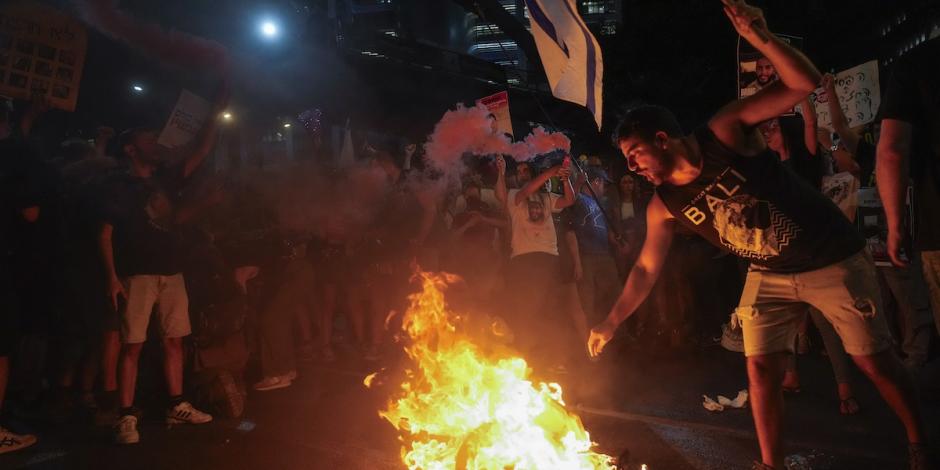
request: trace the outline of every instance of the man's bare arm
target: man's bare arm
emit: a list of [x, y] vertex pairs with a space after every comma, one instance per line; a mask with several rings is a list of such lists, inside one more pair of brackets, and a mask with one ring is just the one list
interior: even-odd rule
[[818, 153], [818, 147], [819, 143], [817, 134], [818, 126], [818, 120], [816, 114], [815, 108], [807, 96], [800, 103], [804, 125], [804, 144], [811, 155], [816, 156]]
[[575, 201], [575, 192], [570, 180], [570, 170], [561, 169], [558, 174], [562, 182], [563, 188], [563, 196], [554, 202], [554, 210], [561, 210], [573, 205]]
[[648, 295], [659, 276], [673, 238], [675, 221], [658, 195], [654, 195], [647, 209], [647, 235], [639, 256], [631, 271], [621, 294], [606, 320], [612, 325], [617, 326], [634, 313], [639, 306]]
[[102, 260], [105, 267], [108, 285], [108, 295], [112, 302], [112, 306], [116, 311], [118, 308], [118, 295], [126, 298], [126, 294], [117, 274], [114, 259], [112, 240], [113, 226], [108, 223], [104, 223], [99, 233], [99, 249]]
[[506, 163], [503, 156], [496, 156], [497, 176], [497, 180], [494, 189], [496, 199], [504, 206], [507, 204], [507, 191], [505, 179]]
[[539, 191], [551, 177], [556, 176], [561, 169], [560, 165], [546, 170], [530, 180], [523, 188], [516, 192], [513, 204], [518, 205], [527, 199], [531, 195]]
[[230, 92], [228, 79], [223, 79], [209, 115], [206, 119], [195, 140], [196, 144], [184, 161], [183, 172], [183, 177], [187, 178], [195, 172], [212, 150], [217, 140], [219, 122], [218, 118], [220, 114], [228, 105], [228, 101], [230, 96]]
[[892, 262], [899, 266], [903, 266], [907, 263], [899, 257], [904, 232], [903, 219], [905, 200], [905, 192], [908, 185], [909, 175], [908, 161], [911, 148], [912, 132], [912, 127], [910, 123], [894, 119], [883, 119], [881, 127], [881, 133], [877, 148], [876, 159], [876, 178], [878, 190], [884, 207], [888, 226], [888, 254]]
[[709, 127], [720, 141], [731, 148], [745, 154], [755, 153], [763, 148], [755, 148], [753, 135], [755, 126], [761, 122], [778, 116], [793, 107], [815, 89], [820, 79], [820, 73], [806, 56], [770, 32], [767, 27], [761, 10], [736, 0], [724, 0], [726, 13], [739, 34], [752, 45], [774, 65], [779, 80], [748, 97], [731, 102], [719, 111], [709, 122]]

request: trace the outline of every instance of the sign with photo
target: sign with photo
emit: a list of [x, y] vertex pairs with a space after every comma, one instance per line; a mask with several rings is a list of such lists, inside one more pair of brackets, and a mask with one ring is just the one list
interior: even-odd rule
[[508, 91], [502, 91], [500, 92], [480, 99], [476, 102], [485, 106], [495, 118], [498, 129], [501, 133], [513, 136], [513, 131], [510, 114]]
[[211, 110], [210, 102], [199, 96], [185, 89], [181, 93], [176, 105], [158, 139], [157, 143], [168, 148], [173, 149], [186, 145], [198, 134]]
[[[870, 61], [851, 68], [835, 75], [835, 87], [843, 113], [846, 118], [849, 127], [858, 127], [874, 121], [881, 101], [878, 67], [878, 61]], [[819, 88], [809, 97], [816, 109], [819, 127], [832, 130], [831, 118], [828, 105], [828, 97], [823, 89]]]
[[0, 8], [0, 95], [21, 99], [46, 98], [51, 106], [68, 111], [75, 111], [87, 46], [87, 33], [83, 25], [73, 18], [47, 6], [31, 3], [13, 3]]
[[[738, 58], [739, 69], [738, 80], [739, 98], [743, 98], [754, 94], [775, 81], [779, 78], [773, 64], [758, 51], [745, 41], [741, 41], [739, 45]], [[799, 50], [803, 49], [803, 38], [782, 34], [776, 34], [780, 39]]]

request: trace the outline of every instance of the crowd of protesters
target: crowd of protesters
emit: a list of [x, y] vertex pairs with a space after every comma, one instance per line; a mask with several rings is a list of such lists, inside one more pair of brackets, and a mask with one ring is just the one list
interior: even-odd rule
[[[463, 278], [462, 306], [502, 315], [514, 333], [514, 345], [540, 369], [560, 374], [588, 355], [583, 346], [592, 325], [602, 323], [614, 307], [644, 243], [653, 186], [632, 172], [618, 175], [616, 162], [559, 155], [520, 163], [499, 155], [472, 159], [460, 182], [441, 182], [417, 145], [373, 141], [361, 147], [356, 164], [378, 174], [380, 183], [328, 162], [315, 167], [339, 184], [376, 186], [373, 215], [352, 225], [341, 216], [317, 218], [317, 225], [300, 234], [246, 186], [206, 185], [199, 176], [218, 139], [218, 121], [209, 118], [185, 153], [170, 160], [157, 143], [159, 129], [100, 129], [93, 140], [65, 140], [51, 156], [39, 151], [30, 129], [44, 111], [41, 103], [26, 104], [21, 112], [5, 101], [0, 113], [0, 210], [0, 419], [11, 414], [12, 402], [21, 414], [64, 420], [85, 409], [98, 425], [113, 426], [117, 444], [139, 442], [138, 376], [163, 375], [160, 406], [168, 424], [207, 424], [214, 414], [239, 414], [246, 387], [262, 392], [291, 386], [298, 375], [298, 361], [334, 362], [341, 351], [367, 361], [381, 360], [389, 344], [388, 313], [404, 308], [413, 269], [454, 272]], [[887, 201], [888, 239], [856, 219], [856, 208], [845, 200], [873, 178], [894, 178], [890, 191], [907, 185], [893, 150], [907, 146], [880, 141], [877, 164], [875, 146], [846, 125], [830, 75], [821, 82], [829, 100], [834, 132], [817, 128], [813, 105], [804, 99], [799, 111], [764, 120], [757, 126], [774, 157], [811, 187], [828, 195], [890, 261], [877, 269], [898, 351], [908, 369], [917, 374], [931, 358], [929, 346], [939, 321], [935, 220], [926, 215], [937, 203], [936, 156], [914, 158], [924, 170], [912, 175], [921, 198], [914, 249], [903, 260], [898, 250], [903, 225], [899, 200]], [[720, 341], [729, 349], [744, 350], [732, 314], [745, 280], [746, 263], [677, 227], [658, 283], [620, 335], [625, 343], [638, 342], [686, 350]], [[836, 375], [841, 414], [855, 414], [860, 409], [848, 371], [851, 364], [837, 330], [817, 308], [808, 307], [799, 321], [795, 350], [805, 354], [815, 326]], [[915, 99], [903, 96], [905, 80], [916, 80], [917, 72], [899, 72], [884, 103], [892, 139], [909, 138], [897, 125], [936, 126], [937, 110], [917, 112]], [[0, 453], [26, 448], [37, 438], [0, 427]], [[792, 393], [801, 388], [796, 358], [791, 356], [782, 383]], [[223, 82], [213, 103], [213, 116], [226, 109], [229, 91]], [[160, 345], [158, 358], [148, 354], [147, 341]], [[763, 60], [761, 72], [773, 72], [772, 61]], [[249, 362], [257, 364], [258, 373], [245, 374]]]

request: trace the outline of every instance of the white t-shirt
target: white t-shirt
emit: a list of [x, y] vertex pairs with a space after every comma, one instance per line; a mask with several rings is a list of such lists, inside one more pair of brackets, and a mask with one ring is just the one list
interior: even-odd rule
[[552, 217], [555, 201], [560, 197], [554, 194], [539, 192], [533, 194], [519, 204], [515, 204], [516, 195], [520, 190], [509, 190], [507, 197], [508, 212], [511, 221], [512, 233], [511, 245], [512, 251], [512, 257], [535, 252], [542, 252], [558, 256], [557, 238]]

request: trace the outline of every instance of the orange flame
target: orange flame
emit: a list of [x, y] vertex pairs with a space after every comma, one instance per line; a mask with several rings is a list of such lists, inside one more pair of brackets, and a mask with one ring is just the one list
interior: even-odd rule
[[412, 340], [405, 350], [415, 367], [406, 371], [398, 394], [379, 415], [399, 430], [403, 437], [402, 460], [411, 470], [466, 469], [614, 469], [613, 458], [590, 450], [594, 445], [578, 417], [565, 409], [560, 385], [552, 383], [531, 383], [526, 361], [518, 356], [490, 357], [454, 323], [463, 320], [447, 310], [443, 290], [455, 280], [452, 275], [420, 273], [423, 291], [410, 297], [411, 304], [404, 316], [402, 328]]

